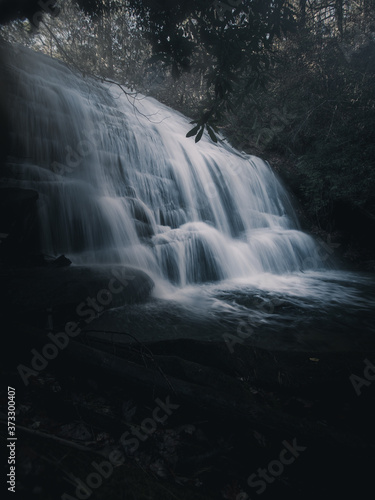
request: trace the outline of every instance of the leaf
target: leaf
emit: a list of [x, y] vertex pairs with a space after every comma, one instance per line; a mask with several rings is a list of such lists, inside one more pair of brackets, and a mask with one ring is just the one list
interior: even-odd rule
[[216, 135], [213, 130], [208, 124], [207, 126], [207, 130], [212, 141], [216, 143], [217, 143], [217, 139]]
[[198, 125], [196, 126], [187, 133], [186, 136], [187, 137], [195, 136], [197, 133], [200, 127], [200, 125]]
[[204, 125], [203, 125], [197, 135], [196, 134], [195, 143], [196, 143], [200, 141], [202, 137], [204, 129]]

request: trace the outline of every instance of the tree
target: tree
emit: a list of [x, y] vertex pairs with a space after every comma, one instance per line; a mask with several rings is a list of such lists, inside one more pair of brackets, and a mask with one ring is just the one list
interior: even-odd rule
[[[259, 89], [247, 97], [235, 114], [227, 114], [228, 125], [224, 132], [234, 145], [270, 159], [274, 165], [279, 164], [289, 184], [294, 190], [311, 222], [332, 231], [344, 210], [361, 215], [362, 220], [375, 219], [375, 89], [374, 85], [375, 67], [375, 9], [371, 13], [365, 10], [366, 2], [342, 2], [342, 10], [338, 10], [336, 1], [306, 2], [304, 26], [274, 46], [275, 64], [270, 67], [267, 90]], [[296, 5], [296, 14], [300, 15], [298, 1]]]
[[[216, 138], [211, 127], [219, 120], [222, 113], [233, 105], [233, 96], [245, 95], [252, 87], [263, 83], [264, 69], [269, 66], [272, 56], [272, 47], [275, 38], [293, 29], [295, 25], [292, 8], [288, 0], [211, 0], [76, 0], [77, 5], [93, 20], [97, 27], [99, 56], [107, 65], [107, 75], [113, 75], [112, 15], [119, 21], [119, 11], [127, 12], [133, 15], [138, 27], [150, 43], [154, 54], [154, 60], [169, 68], [173, 77], [178, 79], [185, 71], [199, 73], [207, 84], [207, 99], [191, 135], [200, 138], [206, 125], [212, 138]], [[0, 23], [18, 18], [28, 18], [32, 23], [44, 8], [47, 13], [56, 14], [58, 1], [52, 0], [43, 0], [28, 2], [17, 0], [10, 5], [10, 0], [2, 0], [6, 7], [6, 15], [0, 17]]]
[[42, 18], [46, 14], [54, 16], [58, 15], [59, 11], [57, 0], [0, 0], [0, 25], [8, 23], [12, 21], [19, 20], [28, 19], [33, 26], [38, 27]]
[[17, 20], [0, 27], [0, 34], [8, 41], [21, 43], [35, 50], [43, 52], [53, 57], [60, 59], [79, 70], [84, 75], [91, 75], [96, 77], [114, 79], [131, 87], [143, 91], [143, 83], [147, 69], [146, 61], [151, 55], [151, 46], [144, 38], [129, 10], [122, 2], [117, 2], [119, 8], [106, 12], [105, 18], [101, 16], [90, 16], [80, 9], [74, 0], [66, 0], [60, 5], [58, 17], [44, 16], [37, 29], [31, 24], [30, 20]]
[[176, 2], [172, 0], [143, 0], [131, 0], [130, 4], [139, 17], [146, 34], [152, 45], [155, 57], [171, 68], [172, 76], [177, 78], [187, 71], [201, 73], [207, 85], [207, 97], [195, 126], [189, 133], [199, 140], [206, 126], [213, 140], [215, 136], [211, 127], [215, 125], [225, 111], [234, 107], [233, 99], [237, 100], [248, 93], [252, 87], [264, 83], [264, 70], [270, 63], [272, 56], [272, 47], [275, 38], [295, 27], [293, 12], [288, 2], [283, 0], [268, 1], [260, 0], [233, 0], [209, 2], [205, 0], [195, 0]]

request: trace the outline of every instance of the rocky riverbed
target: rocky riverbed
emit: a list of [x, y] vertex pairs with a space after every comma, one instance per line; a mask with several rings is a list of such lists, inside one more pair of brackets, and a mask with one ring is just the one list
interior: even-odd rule
[[[375, 441], [374, 414], [375, 345], [371, 343], [371, 329], [365, 334], [354, 322], [341, 330], [335, 315], [326, 326], [325, 336], [331, 330], [334, 341], [326, 341], [316, 313], [314, 326], [308, 321], [300, 323], [306, 331], [296, 329], [296, 323], [287, 322], [288, 315], [307, 317], [309, 310], [284, 297], [283, 304], [274, 302], [273, 321], [263, 309], [263, 318], [251, 332], [249, 323], [224, 314], [201, 316], [187, 313], [181, 304], [152, 297], [153, 282], [147, 275], [133, 269], [114, 268], [86, 269], [72, 266], [64, 268], [7, 269], [2, 271], [2, 306], [7, 347], [2, 365], [4, 381], [16, 389], [17, 413], [17, 490], [22, 497], [47, 500], [51, 498], [145, 498], [219, 498], [243, 500], [262, 494], [263, 498], [330, 498], [350, 493], [353, 497], [362, 494], [370, 482]], [[259, 294], [233, 293], [225, 299], [259, 313]], [[320, 315], [328, 322], [327, 309]], [[369, 322], [368, 310], [361, 319]], [[6, 437], [6, 427], [2, 425], [2, 435]]]

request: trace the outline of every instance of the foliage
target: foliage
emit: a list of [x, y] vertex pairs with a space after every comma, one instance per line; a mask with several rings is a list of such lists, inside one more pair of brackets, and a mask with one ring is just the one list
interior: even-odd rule
[[230, 6], [223, 2], [208, 3], [198, 0], [194, 2], [185, 2], [183, 8], [172, 9], [170, 15], [164, 17], [165, 12], [169, 12], [171, 2], [165, 2], [166, 6], [161, 23], [159, 13], [150, 12], [149, 21], [147, 28], [154, 51], [157, 57], [172, 68], [172, 76], [177, 77], [187, 70], [200, 75], [206, 83], [207, 91], [200, 103], [194, 134], [199, 141], [205, 127], [212, 138], [216, 138], [213, 128], [225, 113], [233, 109], [235, 99], [247, 92], [252, 85], [263, 83], [264, 70], [270, 63], [272, 55], [271, 49], [275, 37], [293, 27], [292, 13], [287, 2], [281, 1], [272, 2], [256, 1], [230, 2]]
[[52, 16], [57, 16], [59, 12], [58, 1], [56, 0], [0, 0], [0, 25], [8, 23], [13, 21], [26, 19], [37, 28], [44, 15], [48, 14]]
[[263, 156], [283, 158], [285, 163], [295, 165], [284, 173], [288, 181], [293, 187], [305, 211], [316, 224], [332, 227], [338, 206], [343, 203], [352, 208], [358, 207], [375, 216], [375, 28], [374, 10], [368, 11], [369, 2], [358, 3], [356, 9], [350, 2], [343, 2], [341, 17], [337, 17], [334, 10], [318, 9], [319, 2], [313, 2], [310, 10], [306, 5], [304, 24], [296, 33], [287, 37], [275, 47], [275, 64], [269, 69], [267, 90], [258, 89], [246, 98], [235, 114], [227, 115], [227, 122], [224, 126], [225, 133], [236, 146]]
[[[95, 55], [101, 62], [101, 68], [105, 76], [115, 76], [114, 65], [115, 58], [113, 39], [119, 40], [128, 34], [122, 19], [132, 17], [134, 23], [151, 45], [154, 55], [153, 62], [166, 69], [170, 70], [172, 77], [176, 79], [186, 72], [198, 73], [206, 83], [208, 91], [197, 121], [200, 125], [196, 137], [200, 137], [205, 126], [213, 138], [214, 136], [212, 125], [222, 117], [223, 112], [232, 109], [232, 97], [246, 93], [251, 85], [263, 83], [264, 69], [270, 65], [274, 40], [294, 27], [293, 9], [287, 0], [219, 0], [213, 1], [199, 0], [96, 0], [75, 0], [85, 15], [89, 16], [96, 25], [98, 42]], [[24, 2], [17, 0], [14, 4], [13, 18], [28, 17], [31, 23], [35, 16], [24, 8]], [[49, 5], [57, 2], [42, 2], [34, 6], [40, 10], [40, 5]], [[120, 52], [126, 53], [126, 47], [120, 43]], [[93, 54], [87, 53], [88, 60], [93, 61]]]
[[5, 26], [0, 28], [0, 34], [9, 41], [18, 42], [56, 58], [60, 59], [80, 70], [85, 75], [94, 75], [99, 77], [116, 79], [132, 88], [137, 87], [142, 89], [142, 82], [145, 78], [146, 61], [151, 55], [151, 47], [142, 36], [132, 15], [124, 6], [118, 5], [118, 8], [107, 12], [105, 16], [97, 16], [93, 18], [79, 9], [73, 0], [67, 0], [61, 4], [58, 16], [52, 18], [48, 16], [44, 17], [37, 30], [26, 20], [17, 20]]

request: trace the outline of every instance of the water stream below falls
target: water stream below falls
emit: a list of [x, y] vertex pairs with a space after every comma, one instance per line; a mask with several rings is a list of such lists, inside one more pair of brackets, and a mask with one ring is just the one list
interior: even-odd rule
[[[228, 328], [235, 329], [250, 317], [252, 326], [246, 330], [261, 333], [263, 325], [275, 332], [285, 329], [297, 331], [301, 323], [306, 330], [310, 318], [317, 319], [327, 318], [326, 328], [320, 328], [320, 337], [328, 336], [333, 317], [337, 326], [348, 325], [350, 330], [373, 334], [374, 287], [371, 277], [334, 271], [329, 251], [299, 229], [298, 221], [287, 193], [269, 166], [259, 158], [238, 152], [221, 140], [216, 145], [206, 136], [197, 144], [185, 135], [191, 127], [187, 118], [151, 98], [125, 93], [117, 86], [104, 84], [80, 76], [60, 62], [21, 47], [7, 49], [5, 56], [5, 81], [10, 113], [11, 145], [3, 185], [36, 189], [39, 194], [39, 219], [41, 229], [41, 251], [48, 255], [66, 254], [74, 264], [95, 265], [118, 263], [143, 269], [155, 280], [154, 299], [147, 304], [105, 313], [105, 321], [123, 324], [134, 314], [138, 317], [139, 336], [198, 335], [212, 340], [220, 323], [222, 335]], [[193, 326], [175, 334], [177, 317], [180, 325], [184, 316]], [[203, 317], [211, 319], [212, 329], [197, 328], [194, 318], [203, 325]], [[145, 320], [158, 327], [146, 333]]]

